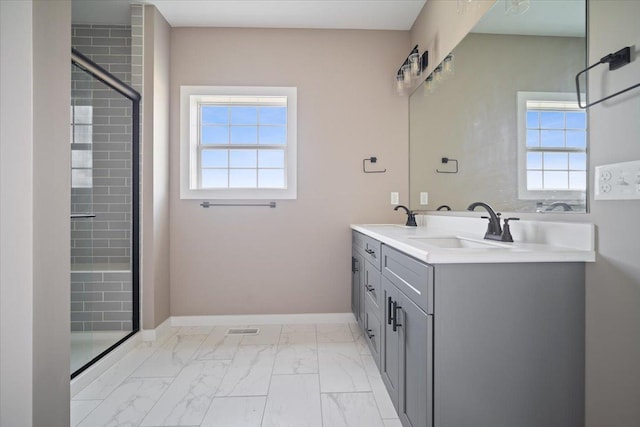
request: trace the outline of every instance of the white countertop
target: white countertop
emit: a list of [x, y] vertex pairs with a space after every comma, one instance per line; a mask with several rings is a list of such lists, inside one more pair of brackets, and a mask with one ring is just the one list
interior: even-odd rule
[[[411, 227], [393, 224], [363, 224], [351, 225], [351, 228], [424, 262], [434, 264], [457, 263], [508, 263], [531, 262], [595, 262], [594, 238], [595, 234], [593, 224], [566, 222], [523, 221], [513, 222], [510, 227], [515, 243], [498, 242], [483, 239], [487, 221], [479, 218], [435, 216], [426, 215], [422, 222], [427, 226]], [[472, 243], [476, 242], [492, 245], [485, 248], [444, 248], [431, 245], [421, 238], [439, 238], [462, 238]]]

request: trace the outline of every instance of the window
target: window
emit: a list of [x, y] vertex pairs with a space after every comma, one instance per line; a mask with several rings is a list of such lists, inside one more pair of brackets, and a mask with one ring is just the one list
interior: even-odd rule
[[71, 133], [70, 137], [71, 147], [71, 188], [92, 188], [93, 184], [93, 172], [92, 168], [93, 164], [92, 146], [93, 122], [93, 107], [85, 105], [71, 105]]
[[520, 199], [556, 199], [577, 200], [584, 199], [587, 179], [587, 122], [586, 111], [578, 107], [575, 94], [559, 93], [518, 92], [518, 194]]
[[296, 199], [296, 182], [296, 88], [286, 87], [231, 87], [181, 86], [181, 199]]

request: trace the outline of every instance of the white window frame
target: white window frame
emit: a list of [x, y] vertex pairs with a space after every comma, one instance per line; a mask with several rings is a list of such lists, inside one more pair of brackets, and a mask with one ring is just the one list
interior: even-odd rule
[[[185, 86], [180, 86], [180, 101], [181, 105], [180, 124], [180, 199], [245, 200], [267, 200], [297, 199], [297, 87], [260, 87], [238, 86]], [[215, 189], [198, 187], [199, 166], [198, 159], [199, 105], [212, 96], [249, 96], [253, 97], [282, 96], [287, 96], [287, 138], [285, 150], [285, 188], [281, 189], [255, 188], [229, 188]]]
[[[566, 190], [528, 190], [527, 185], [527, 174], [526, 161], [527, 157], [526, 132], [527, 101], [549, 101], [560, 102], [565, 101], [577, 103], [577, 98], [575, 93], [552, 92], [527, 92], [517, 91], [517, 131], [518, 157], [517, 161], [518, 191], [518, 199], [523, 200], [585, 200], [588, 189], [584, 191]], [[588, 185], [588, 170], [589, 166], [587, 161], [586, 170], [587, 178], [586, 180]], [[587, 145], [584, 152], [588, 153], [588, 131], [587, 134]], [[575, 150], [581, 153], [582, 150]], [[585, 95], [580, 95], [584, 99]], [[561, 150], [564, 151], [573, 151], [571, 150]]]

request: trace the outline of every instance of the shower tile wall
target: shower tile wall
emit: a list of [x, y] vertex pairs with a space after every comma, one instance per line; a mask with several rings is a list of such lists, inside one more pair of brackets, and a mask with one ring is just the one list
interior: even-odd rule
[[[76, 69], [72, 74], [73, 98], [77, 104], [92, 106], [90, 133], [92, 145], [88, 147], [92, 155], [92, 188], [72, 188], [72, 213], [96, 213], [96, 218], [92, 221], [78, 220], [72, 221], [71, 242], [71, 264], [120, 264], [130, 264], [131, 194], [131, 101], [95, 80], [87, 81], [85, 73]], [[130, 26], [74, 25], [72, 29], [72, 43], [75, 48], [127, 84], [131, 83], [131, 30]], [[74, 148], [86, 148], [80, 132], [75, 131]]]
[[[71, 167], [86, 168], [84, 172], [90, 176], [84, 187], [72, 185], [71, 208], [73, 213], [96, 213], [93, 220], [77, 219], [71, 221], [71, 264], [75, 271], [71, 271], [71, 331], [130, 331], [132, 315], [130, 258], [131, 216], [131, 102], [105, 85], [87, 77], [87, 73], [72, 67], [72, 97], [75, 105], [80, 107], [76, 114], [84, 107], [90, 106], [89, 115], [84, 124], [72, 125], [72, 149], [73, 159], [84, 159], [85, 164], [78, 162]], [[108, 25], [72, 25], [72, 46], [127, 84], [131, 84], [131, 27]], [[75, 117], [72, 111], [72, 124], [84, 121]]]

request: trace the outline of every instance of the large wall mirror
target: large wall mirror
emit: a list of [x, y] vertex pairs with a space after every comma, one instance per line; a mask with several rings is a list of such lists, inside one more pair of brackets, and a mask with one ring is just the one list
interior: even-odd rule
[[531, 0], [529, 9], [521, 15], [506, 14], [504, 0], [498, 0], [494, 6], [452, 52], [454, 71], [431, 88], [421, 84], [410, 97], [410, 205], [413, 210], [434, 210], [445, 204], [453, 210], [464, 210], [473, 201], [485, 201], [500, 211], [523, 212], [551, 212], [582, 213], [587, 212], [588, 156], [586, 111], [578, 108], [574, 76], [586, 66], [586, 2], [582, 0]]

